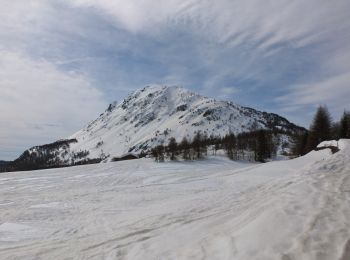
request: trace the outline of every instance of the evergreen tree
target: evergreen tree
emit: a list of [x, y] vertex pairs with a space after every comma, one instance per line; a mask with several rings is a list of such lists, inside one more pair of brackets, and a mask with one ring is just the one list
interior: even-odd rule
[[339, 137], [340, 138], [350, 138], [350, 113], [349, 113], [345, 111], [344, 112], [340, 122]]
[[307, 152], [308, 133], [307, 131], [306, 131], [305, 133], [295, 136], [294, 140], [294, 144], [292, 148], [292, 153], [297, 156], [302, 156], [306, 154]]
[[256, 155], [255, 160], [261, 162], [265, 162], [265, 159], [269, 158], [271, 156], [270, 154], [268, 142], [266, 134], [264, 130], [259, 130], [257, 134], [257, 140], [256, 151]]
[[155, 160], [156, 161], [158, 162], [159, 160], [158, 152], [156, 148], [157, 147], [155, 147], [151, 149], [151, 154], [152, 156]]
[[205, 131], [204, 135], [202, 135], [200, 143], [201, 150], [202, 156], [205, 155], [203, 156], [207, 156], [207, 148], [209, 144], [209, 139], [206, 132]]
[[232, 160], [233, 160], [237, 159], [236, 152], [236, 138], [234, 134], [235, 133], [230, 133], [224, 137], [222, 141], [223, 145], [223, 147], [225, 150], [228, 157]]
[[179, 145], [179, 150], [180, 150], [182, 154], [182, 158], [185, 160], [190, 160], [190, 155], [189, 148], [190, 150], [190, 145], [187, 139], [186, 138], [185, 136]]
[[310, 151], [316, 148], [318, 144], [322, 142], [323, 141], [331, 139], [331, 126], [332, 124], [330, 115], [327, 108], [323, 106], [320, 106], [317, 111], [314, 117], [313, 122], [310, 127], [310, 128], [307, 145], [307, 151]]
[[199, 159], [203, 157], [202, 150], [202, 136], [200, 131], [198, 131], [194, 137], [193, 141], [192, 141], [191, 145], [194, 151], [194, 155], [193, 156], [197, 159]]
[[245, 159], [245, 155], [244, 151], [246, 148], [246, 144], [245, 140], [243, 136], [244, 136], [244, 133], [240, 133], [242, 134], [237, 135], [236, 141], [236, 145], [237, 155], [238, 159], [243, 160]]
[[175, 160], [176, 158], [178, 147], [176, 140], [173, 136], [172, 138], [169, 139], [169, 143], [167, 147], [168, 154], [170, 158], [170, 160]]
[[151, 150], [152, 157], [153, 156], [157, 162], [163, 162], [165, 157], [164, 152], [165, 154], [165, 147], [163, 145], [159, 145], [155, 147]]
[[340, 128], [340, 120], [339, 122], [335, 122], [332, 124], [331, 131], [331, 135], [332, 139], [339, 140], [340, 138], [341, 131]]

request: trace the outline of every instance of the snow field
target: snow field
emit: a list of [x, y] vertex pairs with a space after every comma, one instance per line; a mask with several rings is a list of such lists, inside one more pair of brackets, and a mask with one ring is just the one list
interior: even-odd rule
[[0, 259], [256, 259], [309, 260], [350, 259], [350, 142], [342, 139], [339, 143], [340, 152], [333, 154], [327, 149], [310, 153], [303, 157], [288, 161], [282, 161], [260, 164], [233, 162], [221, 157], [212, 157], [207, 160], [192, 162], [155, 163], [148, 159], [28, 172], [6, 173], [0, 175]]

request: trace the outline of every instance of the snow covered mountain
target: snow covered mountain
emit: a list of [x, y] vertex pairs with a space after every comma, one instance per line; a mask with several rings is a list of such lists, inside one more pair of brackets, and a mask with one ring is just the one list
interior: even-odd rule
[[78, 139], [71, 147], [72, 151], [85, 150], [89, 151], [92, 158], [105, 154], [116, 156], [129, 152], [139, 152], [163, 143], [167, 143], [170, 137], [175, 137], [179, 142], [184, 137], [191, 139], [198, 130], [204, 134], [218, 136], [223, 136], [231, 132], [235, 134], [255, 128], [271, 129], [275, 128], [283, 130], [299, 131], [299, 128], [280, 116], [257, 111], [253, 109], [244, 107], [225, 101], [220, 101], [202, 96], [180, 87], [154, 86], [148, 86], [130, 95], [118, 104], [111, 104], [107, 110], [85, 128], [71, 136], [70, 139]]
[[272, 129], [289, 133], [295, 133], [304, 129], [291, 123], [286, 119], [275, 114], [262, 112], [225, 101], [220, 101], [197, 94], [181, 87], [155, 86], [148, 86], [131, 94], [121, 102], [110, 104], [105, 112], [83, 129], [72, 135], [66, 140], [62, 140], [50, 145], [49, 150], [42, 146], [34, 147], [26, 151], [22, 158], [34, 157], [38, 154], [50, 154], [54, 165], [58, 164], [65, 165], [80, 162], [88, 162], [92, 160], [105, 159], [123, 155], [129, 152], [138, 153], [146, 151], [159, 144], [166, 144], [170, 137], [175, 137], [177, 141], [181, 141], [185, 136], [190, 141], [197, 131], [208, 136], [223, 136], [231, 132], [238, 133], [255, 129]]

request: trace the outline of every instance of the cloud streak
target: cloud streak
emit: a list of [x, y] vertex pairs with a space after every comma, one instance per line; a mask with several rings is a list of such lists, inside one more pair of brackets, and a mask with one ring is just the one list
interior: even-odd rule
[[[226, 88], [228, 78], [234, 81], [241, 81], [245, 79], [251, 83], [259, 85], [260, 89], [269, 86], [277, 93], [277, 84], [283, 84], [283, 91], [290, 91], [290, 94], [282, 93], [281, 98], [271, 99], [277, 101], [276, 106], [286, 107], [296, 106], [294, 99], [315, 91], [320, 92], [319, 97], [324, 96], [323, 102], [333, 102], [331, 98], [327, 99], [327, 91], [330, 89], [323, 87], [331, 82], [335, 93], [342, 92], [344, 82], [334, 78], [345, 77], [336, 75], [343, 71], [349, 71], [349, 59], [330, 66], [326, 66], [330, 60], [350, 52], [350, 19], [348, 18], [349, 2], [345, 0], [339, 0], [335, 2], [311, 0], [306, 2], [301, 0], [290, 1], [286, 0], [277, 1], [241, 0], [221, 0], [214, 2], [206, 0], [190, 1], [177, 0], [156, 2], [151, 0], [135, 1], [85, 0], [73, 0], [74, 6], [94, 8], [100, 12], [109, 16], [111, 20], [118, 28], [122, 28], [134, 34], [143, 34], [150, 35], [156, 38], [168, 31], [179, 27], [204, 41], [195, 47], [203, 55], [195, 57], [198, 64], [211, 75], [203, 84], [203, 91], [210, 93], [210, 88], [215, 89], [219, 87]], [[305, 97], [302, 105], [316, 105], [322, 99]], [[237, 59], [237, 63], [223, 59], [222, 55], [228, 55], [233, 59]], [[276, 72], [282, 74], [283, 79], [277, 80]], [[169, 61], [173, 53], [166, 53]], [[344, 106], [348, 103], [340, 102], [339, 106]], [[175, 69], [173, 74], [178, 73], [180, 69]], [[177, 78], [174, 74], [169, 78]], [[272, 62], [276, 65], [273, 69]], [[290, 79], [294, 76], [298, 79]], [[284, 105], [280, 103], [283, 99]], [[284, 64], [278, 60], [283, 60]]]
[[350, 89], [349, 85], [350, 81], [350, 73], [346, 73], [331, 78], [327, 78], [327, 80], [306, 84], [295, 85], [288, 88], [288, 94], [278, 97], [276, 101], [288, 104], [284, 107], [288, 110], [297, 110], [309, 105], [327, 105], [334, 111], [341, 113], [349, 102], [350, 93]]
[[13, 0], [3, 2], [0, 12], [0, 95], [0, 145], [4, 147], [0, 153], [0, 158], [9, 158], [28, 146], [67, 136], [94, 118], [108, 102], [120, 99], [136, 88], [155, 83], [161, 84], [180, 85], [209, 96], [232, 100], [241, 104], [278, 113], [306, 126], [315, 107], [320, 104], [327, 104], [336, 117], [344, 108], [349, 109], [350, 37], [349, 1], [301, 0], [262, 1], [258, 0], [219, 0], [214, 2], [210, 0], [170, 0], [164, 1], [142, 0], [65, 0], [59, 1], [39, 0]]
[[221, 43], [225, 43], [232, 47], [248, 42], [255, 44], [258, 50], [270, 47], [281, 42], [287, 42], [296, 47], [300, 47], [322, 39], [332, 34], [337, 30], [347, 29], [349, 25], [348, 14], [349, 3], [344, 0], [339, 0], [335, 2], [311, 0], [306, 2], [301, 0], [290, 1], [286, 0], [262, 2], [258, 0], [219, 0], [214, 3], [208, 0], [175, 0], [155, 2], [151, 0], [135, 1], [109, 0], [71, 0], [77, 7], [93, 7], [109, 15], [114, 21], [117, 26], [135, 33], [139, 32], [146, 33], [156, 33], [160, 30], [168, 29], [175, 26], [183, 26]]
[[91, 120], [92, 117], [97, 115], [105, 106], [102, 93], [91, 85], [83, 76], [72, 73], [71, 74], [63, 73], [51, 64], [45, 61], [35, 61], [21, 54], [4, 51], [0, 51], [1, 60], [0, 65], [0, 98], [1, 110], [0, 147], [2, 147], [2, 152], [10, 156], [14, 156], [13, 151], [23, 150], [30, 146], [40, 144], [43, 140], [52, 141], [70, 135], [73, 129], [78, 130], [82, 125]]

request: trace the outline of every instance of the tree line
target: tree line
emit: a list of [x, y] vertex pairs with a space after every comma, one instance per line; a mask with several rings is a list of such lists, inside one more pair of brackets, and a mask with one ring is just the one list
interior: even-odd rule
[[330, 140], [338, 140], [344, 138], [350, 138], [350, 112], [344, 111], [344, 112], [339, 122], [332, 122], [332, 119], [328, 110], [326, 106], [320, 106], [317, 110], [314, 117], [311, 125], [309, 131], [296, 136], [294, 141], [294, 145], [292, 149], [293, 154], [297, 156], [304, 155], [309, 152], [315, 149], [319, 143], [323, 141]]
[[192, 140], [188, 140], [185, 136], [179, 144], [174, 137], [170, 138], [168, 145], [159, 145], [151, 149], [151, 156], [158, 162], [162, 162], [166, 159], [173, 160], [183, 159], [184, 160], [196, 160], [204, 158], [210, 150], [214, 155], [219, 150], [224, 150], [228, 157], [233, 160], [244, 160], [264, 162], [276, 154], [276, 145], [273, 137], [278, 133], [268, 130], [255, 130], [257, 131], [244, 132], [237, 135], [230, 133], [223, 137], [208, 136], [198, 131]]
[[[180, 159], [187, 160], [195, 160], [204, 158], [210, 150], [214, 155], [219, 150], [224, 150], [227, 156], [233, 160], [244, 160], [264, 162], [276, 155], [277, 149], [277, 143], [276, 138], [277, 134], [283, 134], [291, 136], [291, 133], [280, 131], [275, 129], [271, 130], [263, 130], [261, 129], [248, 132], [244, 132], [237, 135], [230, 133], [223, 137], [213, 136], [208, 136], [198, 131], [191, 141], [185, 137], [179, 144], [174, 137], [170, 138], [167, 145], [159, 145], [150, 150], [151, 155], [156, 161], [161, 162], [167, 159], [172, 160], [176, 160]], [[345, 111], [339, 121], [333, 122], [327, 107], [321, 105], [316, 112], [309, 130], [301, 131], [293, 136], [294, 141], [289, 155], [296, 156], [304, 155], [312, 150], [316, 149], [317, 145], [323, 141], [330, 140], [338, 140], [344, 138], [350, 138], [350, 112]]]

